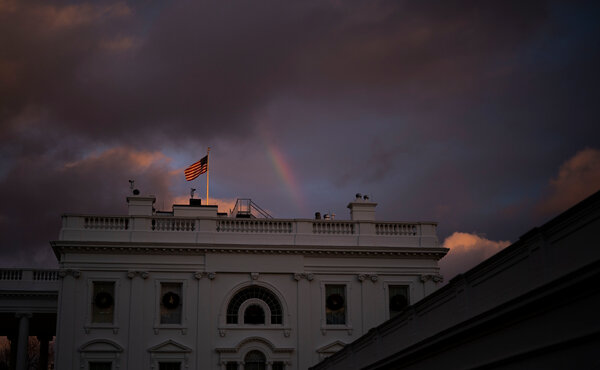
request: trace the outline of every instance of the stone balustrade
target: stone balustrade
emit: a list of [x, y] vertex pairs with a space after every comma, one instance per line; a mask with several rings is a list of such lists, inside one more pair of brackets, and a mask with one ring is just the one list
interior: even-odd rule
[[340, 221], [335, 221], [312, 221], [313, 231], [314, 234], [355, 234], [354, 222]]
[[288, 221], [282, 221], [267, 219], [226, 219], [217, 221], [217, 227], [216, 231], [221, 232], [238, 232], [261, 233], [292, 233], [293, 229], [292, 222]]
[[196, 228], [194, 219], [186, 218], [178, 218], [162, 217], [160, 218], [153, 218], [151, 223], [152, 227], [152, 230], [161, 231], [194, 231]]
[[40, 269], [16, 269], [4, 268], [0, 270], [0, 281], [54, 281], [59, 279], [58, 270]]
[[399, 223], [389, 222], [383, 223], [379, 222], [375, 224], [376, 235], [404, 235], [413, 236], [417, 235], [419, 225], [415, 224], [407, 223]]
[[237, 244], [241, 242], [249, 244], [310, 245], [326, 244], [337, 245], [380, 246], [439, 247], [436, 232], [437, 223], [431, 222], [386, 222], [366, 220], [326, 220], [304, 219], [247, 219], [223, 217], [182, 217], [166, 215], [138, 216], [106, 216], [64, 215], [60, 240], [77, 240], [121, 242], [126, 241], [136, 241], [141, 242], [169, 240], [173, 242], [190, 243], [208, 242]]
[[84, 228], [89, 229], [115, 230], [127, 230], [129, 225], [129, 217], [84, 217]]

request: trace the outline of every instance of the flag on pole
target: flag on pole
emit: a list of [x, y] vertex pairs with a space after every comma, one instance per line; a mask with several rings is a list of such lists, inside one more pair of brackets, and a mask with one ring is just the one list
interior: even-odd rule
[[196, 162], [188, 167], [189, 168], [186, 168], [184, 172], [186, 180], [189, 181], [196, 179], [199, 175], [206, 173], [208, 169], [208, 155], [204, 157], [200, 160], [201, 161]]

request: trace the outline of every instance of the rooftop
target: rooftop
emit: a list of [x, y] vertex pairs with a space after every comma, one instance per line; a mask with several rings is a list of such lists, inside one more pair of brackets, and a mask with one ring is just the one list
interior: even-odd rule
[[353, 253], [363, 250], [373, 254], [419, 255], [423, 253], [441, 258], [448, 250], [439, 246], [435, 222], [375, 221], [376, 203], [358, 196], [347, 205], [350, 210], [350, 220], [320, 219], [290, 219], [241, 217], [233, 211], [230, 215], [218, 213], [216, 205], [201, 205], [198, 199], [191, 199], [188, 205], [173, 205], [172, 212], [156, 212], [153, 207], [155, 196], [127, 196], [129, 215], [100, 215], [64, 214], [58, 242], [52, 244], [65, 246], [85, 243], [106, 245], [119, 244], [151, 246], [173, 244], [185, 247], [215, 246], [267, 248], [274, 246], [299, 251], [299, 247], [309, 250], [318, 246], [321, 253], [325, 247], [336, 253]]

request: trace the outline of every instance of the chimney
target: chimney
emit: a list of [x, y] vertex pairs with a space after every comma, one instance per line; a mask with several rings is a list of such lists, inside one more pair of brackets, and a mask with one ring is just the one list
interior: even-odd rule
[[128, 214], [131, 216], [151, 216], [153, 213], [153, 204], [155, 203], [156, 197], [152, 195], [146, 196], [139, 196], [139, 191], [132, 196], [127, 197], [128, 207]]
[[347, 207], [350, 208], [351, 220], [366, 221], [375, 221], [375, 208], [377, 205], [377, 203], [371, 202], [366, 194], [364, 197], [360, 194], [356, 194], [356, 197], [354, 201], [349, 203]]

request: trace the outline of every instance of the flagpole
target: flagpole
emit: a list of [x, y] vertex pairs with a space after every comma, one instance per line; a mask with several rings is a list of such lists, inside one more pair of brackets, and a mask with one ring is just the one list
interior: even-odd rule
[[209, 157], [210, 147], [208, 147], [207, 152], [207, 170], [206, 175], [207, 173], [206, 180], [206, 200], [207, 206], [209, 203], [209, 178], [210, 162]]

